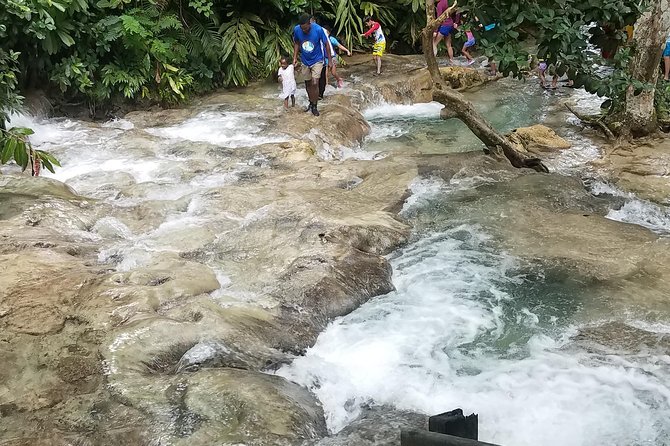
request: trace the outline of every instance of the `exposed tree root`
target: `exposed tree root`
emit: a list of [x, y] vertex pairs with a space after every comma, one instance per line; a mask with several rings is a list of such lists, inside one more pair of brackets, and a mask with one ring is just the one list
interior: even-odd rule
[[589, 125], [600, 128], [604, 132], [608, 139], [613, 141], [617, 139], [616, 138], [613, 133], [610, 129], [603, 121], [604, 117], [603, 115], [593, 116], [587, 116], [576, 111], [568, 104], [564, 103], [565, 107], [573, 114], [579, 119], [583, 122]]

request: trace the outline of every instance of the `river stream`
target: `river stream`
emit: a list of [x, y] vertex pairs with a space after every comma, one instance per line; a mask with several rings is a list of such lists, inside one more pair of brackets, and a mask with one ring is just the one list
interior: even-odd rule
[[[506, 250], [499, 234], [478, 222], [487, 209], [463, 207], [459, 214], [452, 211], [459, 196], [485, 187], [496, 189], [496, 179], [471, 177], [445, 182], [435, 177], [416, 178], [402, 214], [415, 227], [409, 245], [390, 255], [396, 291], [374, 298], [348, 315], [332, 322], [307, 352], [276, 372], [312, 390], [323, 405], [330, 433], [339, 432], [368, 406], [385, 405], [432, 415], [459, 407], [479, 414], [481, 440], [512, 446], [670, 445], [670, 356], [651, 347], [598, 349], [575, 339], [581, 330], [619, 322], [657, 337], [670, 336], [669, 303], [660, 314], [634, 310], [614, 314], [609, 306], [593, 301], [591, 284], [573, 280], [565, 270], [522, 260]], [[70, 184], [81, 195], [104, 202], [114, 212], [96, 219], [82, 236], [99, 244], [98, 261], [124, 273], [150, 265], [184, 250], [217, 243], [233, 230], [263, 219], [267, 208], [261, 207], [250, 213], [221, 213], [212, 190], [247, 178], [254, 169], [265, 169], [269, 160], [255, 147], [290, 139], [269, 123], [282, 114], [273, 86], [257, 87], [258, 110], [242, 107], [204, 106], [177, 121], [138, 130], [131, 120], [118, 120], [99, 125], [74, 120], [15, 117], [13, 124], [31, 126], [36, 132], [32, 143], [58, 157], [64, 166], [48, 176]], [[598, 99], [571, 88], [549, 93], [533, 83], [504, 80], [468, 96], [502, 131], [541, 122], [555, 128], [574, 144], [572, 149], [545, 157], [552, 170], [590, 180], [592, 193], [618, 197], [624, 203], [607, 214], [610, 219], [644, 226], [665, 237], [670, 231], [669, 209], [638, 199], [597, 180], [587, 162], [600, 155], [596, 144], [559, 105], [567, 98], [588, 111], [597, 107]], [[352, 157], [373, 158], [393, 153], [430, 154], [481, 150], [480, 144], [460, 122], [438, 120], [440, 105], [431, 103], [411, 105], [378, 104], [363, 111], [373, 130], [362, 146], [352, 148]], [[204, 260], [220, 285], [210, 296], [222, 306], [238, 305], [256, 300], [256, 294], [236, 290], [243, 275], [213, 255]], [[137, 205], [156, 206], [161, 203], [168, 211], [147, 215], [148, 222], [131, 226], [115, 215]], [[233, 164], [221, 163], [231, 151], [246, 151]]]

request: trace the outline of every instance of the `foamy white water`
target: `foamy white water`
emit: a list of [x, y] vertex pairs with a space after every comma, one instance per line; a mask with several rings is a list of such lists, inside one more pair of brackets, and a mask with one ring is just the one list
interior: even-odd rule
[[257, 145], [268, 143], [286, 141], [286, 136], [266, 134], [266, 124], [263, 117], [259, 113], [240, 112], [204, 111], [178, 125], [166, 127], [158, 127], [146, 130], [151, 134], [172, 139], [181, 139], [200, 142], [206, 142], [232, 148]]
[[366, 119], [378, 119], [386, 117], [397, 119], [402, 117], [413, 118], [439, 118], [440, 111], [444, 106], [437, 102], [429, 102], [431, 103], [403, 104], [380, 104], [367, 109], [363, 113]]
[[[30, 138], [36, 148], [50, 150], [63, 164], [54, 174], [44, 171], [42, 175], [66, 182], [82, 195], [103, 200], [119, 210], [156, 201], [170, 203], [171, 209], [147, 224], [141, 231], [134, 232], [114, 214], [102, 217], [91, 225], [90, 236], [102, 243], [98, 258], [100, 262], [114, 264], [118, 271], [130, 271], [157, 263], [167, 255], [175, 256], [183, 250], [196, 248], [208, 239], [207, 230], [217, 227], [215, 222], [222, 219], [235, 222], [236, 216], [221, 216], [210, 210], [208, 191], [235, 182], [239, 174], [249, 168], [248, 164], [221, 165], [221, 160], [208, 152], [219, 147], [245, 147], [284, 139], [281, 135], [269, 135], [258, 113], [205, 111], [175, 126], [149, 129], [145, 133], [126, 120], [115, 120], [100, 124], [64, 119], [40, 119], [23, 115], [13, 116], [11, 125], [31, 127], [36, 133]], [[259, 155], [253, 159], [254, 166], [262, 166], [264, 161]], [[199, 233], [195, 241], [185, 242], [193, 232]], [[183, 141], [205, 142], [212, 145], [187, 143]], [[179, 155], [182, 148], [186, 149], [186, 156]], [[217, 271], [218, 265], [211, 264], [212, 270]]]
[[610, 184], [599, 181], [590, 184], [591, 191], [596, 195], [606, 194], [625, 198], [626, 200], [623, 206], [618, 209], [613, 209], [605, 216], [612, 220], [640, 225], [662, 235], [670, 235], [670, 208], [647, 201], [639, 198], [634, 194], [623, 191]]
[[311, 388], [324, 405], [330, 430], [336, 432], [355, 418], [364, 404], [389, 404], [398, 408], [433, 414], [459, 407], [466, 411], [479, 413], [480, 439], [506, 445], [581, 446], [602, 445], [661, 444], [670, 437], [670, 357], [654, 354], [631, 356], [599, 355], [576, 349], [565, 350], [576, 328], [559, 323], [566, 316], [546, 308], [528, 307], [510, 292], [524, 283], [512, 273], [516, 262], [513, 258], [495, 251], [482, 233], [471, 227], [459, 227], [423, 239], [403, 250], [393, 261], [397, 291], [371, 301], [351, 314], [332, 323], [308, 352], [280, 371], [281, 375]]

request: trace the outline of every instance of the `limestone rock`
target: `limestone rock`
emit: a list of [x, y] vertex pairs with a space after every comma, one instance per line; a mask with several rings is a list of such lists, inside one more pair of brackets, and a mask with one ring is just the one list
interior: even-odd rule
[[572, 146], [566, 140], [559, 136], [551, 129], [543, 125], [538, 124], [528, 127], [518, 128], [508, 135], [512, 143], [514, 143], [519, 151], [528, 152], [536, 154], [541, 154], [545, 152], [568, 149]]
[[406, 411], [401, 411], [385, 406], [366, 409], [359, 417], [337, 434], [315, 441], [306, 441], [300, 446], [400, 446], [400, 429], [414, 429], [427, 430], [428, 416]]
[[21, 195], [36, 198], [48, 196], [66, 199], [77, 199], [79, 198], [73, 190], [65, 184], [56, 180], [44, 177], [39, 177], [35, 178], [25, 175], [2, 175], [0, 178], [0, 194], [17, 195]]
[[643, 351], [652, 351], [664, 355], [670, 354], [670, 334], [664, 333], [655, 333], [636, 328], [621, 322], [609, 322], [601, 325], [582, 328], [573, 340], [588, 349], [605, 353], [618, 352], [626, 351], [629, 354], [638, 354]]
[[280, 157], [287, 162], [297, 162], [306, 161], [316, 154], [316, 150], [310, 142], [302, 140], [295, 140], [282, 144], [279, 146], [283, 149]]
[[662, 204], [670, 204], [670, 138], [664, 137], [640, 142], [633, 146], [627, 147], [626, 146], [607, 151], [603, 159], [594, 162], [600, 169], [604, 169], [606, 178], [621, 189], [635, 193], [638, 197]]
[[489, 81], [489, 76], [483, 71], [468, 67], [454, 66], [440, 67], [440, 73], [446, 81], [450, 84], [452, 88], [460, 90], [466, 90], [470, 88], [481, 86]]
[[280, 377], [241, 370], [227, 369], [201, 371], [192, 376], [183, 401], [185, 408], [196, 416], [204, 420], [200, 426], [191, 436], [175, 443], [181, 445], [205, 446], [210, 444], [241, 443], [251, 445], [283, 445], [301, 439], [317, 438], [327, 434], [322, 410], [308, 391]]

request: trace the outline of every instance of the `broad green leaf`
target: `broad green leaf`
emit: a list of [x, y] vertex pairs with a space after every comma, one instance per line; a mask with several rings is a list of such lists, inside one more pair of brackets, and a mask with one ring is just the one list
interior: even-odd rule
[[58, 30], [57, 33], [63, 43], [67, 46], [72, 46], [75, 42], [73, 38], [67, 33], [63, 31]]
[[16, 139], [9, 137], [5, 142], [3, 149], [1, 161], [2, 164], [6, 164], [14, 155], [16, 144]]
[[55, 170], [53, 166], [49, 160], [45, 158], [40, 158], [40, 161], [44, 167], [50, 171], [51, 173], [55, 173]]
[[14, 154], [14, 159], [17, 164], [22, 167], [22, 171], [26, 169], [28, 162], [28, 156], [25, 143], [17, 140], [15, 149]]

